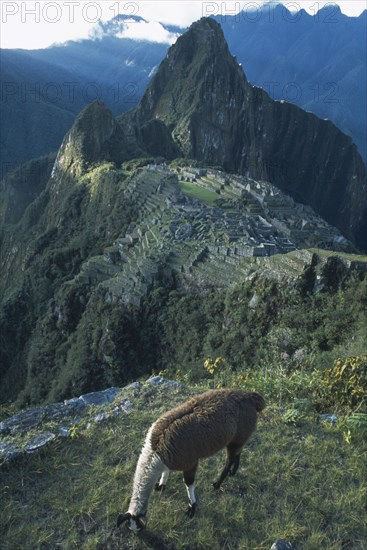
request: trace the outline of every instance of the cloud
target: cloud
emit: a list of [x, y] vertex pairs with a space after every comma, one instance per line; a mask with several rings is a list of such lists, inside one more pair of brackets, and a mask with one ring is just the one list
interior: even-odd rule
[[121, 30], [115, 34], [116, 37], [121, 38], [127, 38], [135, 40], [172, 44], [177, 40], [179, 34], [171, 32], [164, 27], [161, 23], [154, 21], [147, 21], [141, 20], [139, 21], [126, 21], [121, 24]]
[[[20, 48], [31, 49], [50, 46], [54, 42], [60, 43], [65, 41], [86, 39], [94, 28], [94, 37], [103, 36], [103, 24], [118, 16], [145, 18], [118, 29], [122, 37], [171, 44], [175, 41], [178, 35], [163, 26], [169, 24], [185, 27], [204, 15], [233, 13], [234, 10], [247, 9], [251, 6], [257, 8], [263, 4], [264, 0], [230, 0], [226, 1], [212, 0], [157, 0], [153, 1], [143, 0], [130, 1], [114, 0], [77, 1], [55, 0], [51, 2], [26, 2], [22, 0], [13, 0], [9, 1], [0, 1], [0, 11], [1, 25], [0, 46], [6, 48]], [[266, 0], [268, 2], [281, 2], [290, 8], [303, 8], [313, 15], [316, 9], [323, 6], [331, 0], [294, 0]], [[358, 16], [366, 7], [366, 0], [337, 0], [343, 12], [350, 16]], [[95, 28], [102, 25], [96, 33]]]

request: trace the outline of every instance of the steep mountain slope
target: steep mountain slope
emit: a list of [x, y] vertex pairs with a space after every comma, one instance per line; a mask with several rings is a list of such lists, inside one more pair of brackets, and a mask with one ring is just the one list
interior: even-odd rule
[[274, 102], [264, 91], [249, 84], [241, 68], [230, 54], [220, 26], [213, 19], [203, 18], [192, 26], [171, 48], [149, 85], [137, 109], [126, 114], [121, 120], [132, 128], [141, 127], [153, 120], [162, 120], [171, 132], [174, 140], [184, 156], [219, 165], [228, 171], [236, 171], [254, 178], [269, 180], [301, 202], [308, 203], [330, 223], [339, 227], [346, 235], [364, 248], [367, 244], [367, 192], [365, 167], [354, 143], [332, 124], [285, 102]]
[[244, 66], [247, 77], [251, 83], [262, 88], [270, 94], [273, 99], [284, 99], [314, 113], [322, 118], [329, 118], [344, 132], [352, 137], [365, 161], [367, 160], [366, 107], [367, 82], [366, 78], [367, 40], [367, 10], [358, 17], [348, 17], [342, 14], [337, 4], [329, 4], [312, 16], [304, 10], [292, 14], [284, 5], [257, 7], [251, 11], [251, 5], [239, 15], [215, 16], [216, 21], [220, 23], [231, 51]]

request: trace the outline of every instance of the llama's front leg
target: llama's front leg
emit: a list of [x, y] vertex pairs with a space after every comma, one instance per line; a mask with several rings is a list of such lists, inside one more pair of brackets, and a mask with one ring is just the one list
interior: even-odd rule
[[166, 466], [160, 478], [160, 479], [155, 485], [155, 490], [158, 491], [163, 491], [165, 488], [169, 475], [170, 471]]
[[242, 449], [242, 445], [232, 443], [227, 446], [227, 459], [224, 467], [218, 480], [212, 484], [215, 489], [219, 489], [222, 483], [228, 475], [233, 476], [236, 472], [239, 466], [241, 449]]
[[197, 463], [195, 467], [190, 470], [183, 472], [184, 481], [186, 488], [189, 500], [189, 506], [186, 511], [189, 518], [193, 518], [195, 514], [196, 510], [196, 506], [195, 485], [195, 476], [197, 468]]

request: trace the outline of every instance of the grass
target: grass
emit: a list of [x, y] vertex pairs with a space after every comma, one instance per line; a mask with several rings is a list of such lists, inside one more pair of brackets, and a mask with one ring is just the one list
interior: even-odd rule
[[200, 462], [197, 478], [198, 512], [192, 521], [184, 515], [187, 499], [180, 473], [173, 473], [164, 493], [151, 495], [148, 529], [140, 535], [133, 535], [125, 527], [115, 528], [117, 514], [127, 510], [136, 462], [146, 431], [153, 420], [165, 410], [186, 399], [188, 395], [206, 389], [202, 386], [184, 390], [145, 389], [133, 396], [134, 409], [130, 414], [111, 419], [104, 423], [88, 425], [89, 419], [85, 418], [79, 426], [75, 439], [56, 440], [42, 452], [28, 457], [3, 469], [1, 476], [0, 548], [4, 550], [32, 549], [221, 549], [268, 550], [277, 538], [289, 540], [300, 550], [365, 550], [367, 537], [366, 505], [367, 485], [365, 476], [366, 444], [362, 438], [346, 442], [341, 427], [317, 422], [312, 411], [302, 416], [296, 424], [286, 423], [283, 414], [275, 400], [268, 405], [265, 418], [260, 419], [257, 431], [244, 449], [242, 463], [235, 477], [227, 479], [219, 492], [214, 491], [212, 484], [224, 462], [224, 452]]
[[212, 207], [215, 206], [219, 197], [217, 193], [206, 189], [194, 183], [186, 181], [180, 181], [179, 184], [182, 192], [188, 196], [192, 198], [197, 199]]

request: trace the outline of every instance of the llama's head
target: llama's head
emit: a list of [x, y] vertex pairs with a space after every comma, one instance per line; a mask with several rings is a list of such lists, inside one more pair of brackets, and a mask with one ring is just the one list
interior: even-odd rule
[[137, 515], [137, 516], [133, 515], [129, 512], [118, 515], [117, 522], [117, 528], [123, 523], [128, 521], [128, 528], [134, 532], [138, 532], [142, 530], [146, 527], [147, 520], [146, 513]]
[[249, 394], [251, 401], [256, 409], [256, 411], [260, 412], [266, 407], [265, 402], [262, 396], [259, 394], [255, 392], [252, 392]]

